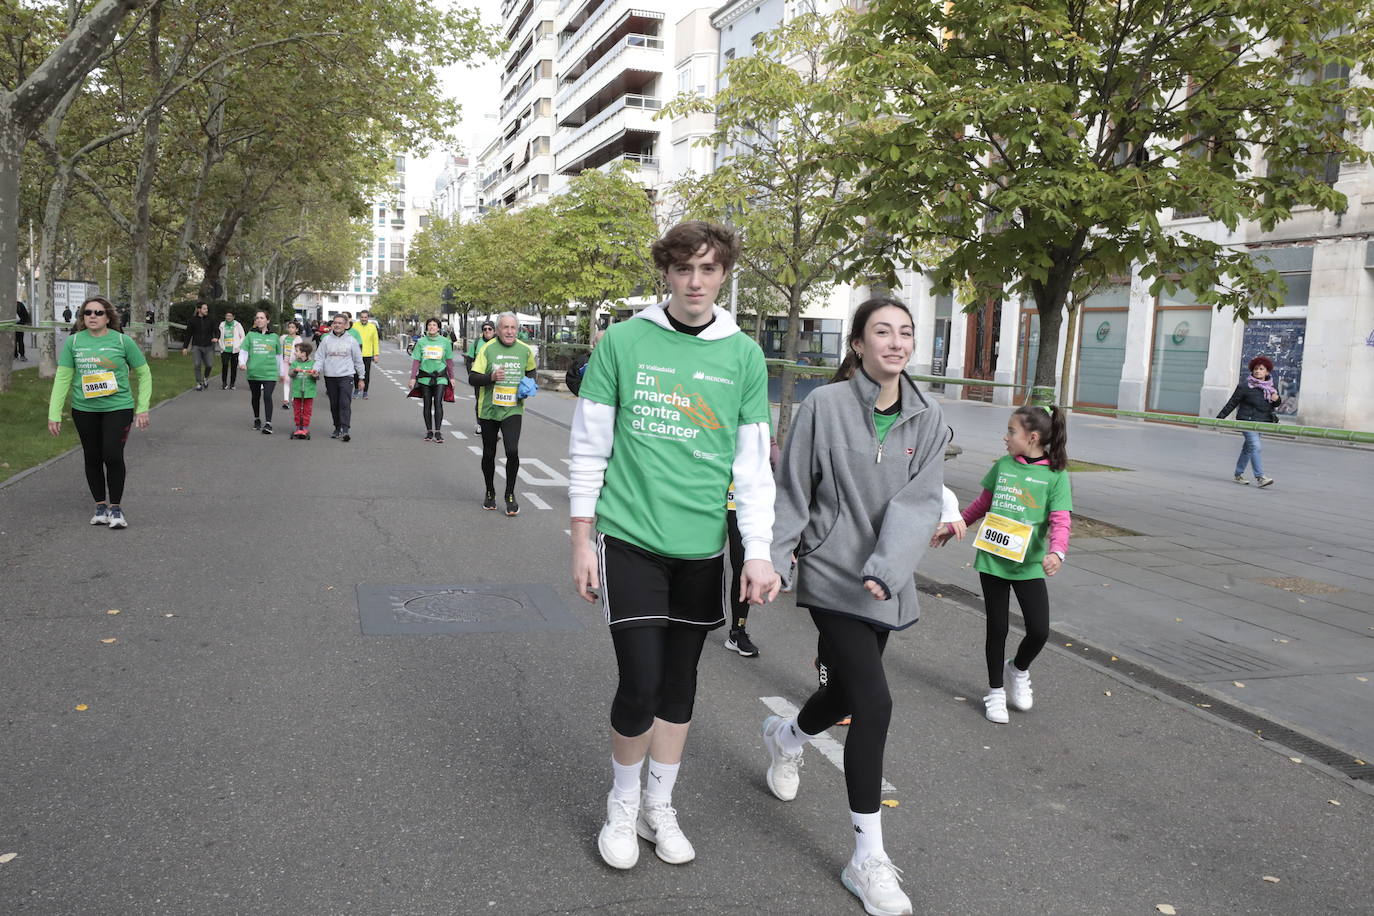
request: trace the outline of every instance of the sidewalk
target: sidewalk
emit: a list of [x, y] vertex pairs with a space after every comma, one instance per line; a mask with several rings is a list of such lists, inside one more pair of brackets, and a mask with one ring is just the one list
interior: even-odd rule
[[[1374, 488], [1370, 484], [1374, 451], [1264, 438], [1265, 472], [1277, 480], [1273, 487], [1239, 486], [1230, 480], [1241, 441], [1238, 435], [1074, 414], [1070, 421], [1069, 457], [1127, 469], [1122, 472], [1080, 472], [1073, 474], [1074, 514], [1137, 532], [1131, 536], [1083, 537], [1077, 520], [1066, 567], [1051, 583], [1052, 626], [1059, 631], [1339, 748], [1352, 758], [1344, 762], [1374, 778], [1374, 767], [1359, 767], [1355, 760], [1374, 762]], [[1001, 438], [1010, 409], [964, 401], [941, 402], [964, 453], [946, 464], [946, 481], [965, 505], [978, 493], [981, 476], [1003, 450]], [[920, 573], [932, 580], [981, 595], [970, 546], [956, 543], [928, 553]]]

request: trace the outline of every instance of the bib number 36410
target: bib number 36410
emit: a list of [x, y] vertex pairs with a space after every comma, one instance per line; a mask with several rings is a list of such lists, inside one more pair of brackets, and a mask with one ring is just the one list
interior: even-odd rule
[[974, 544], [975, 548], [1015, 562], [1023, 562], [1029, 546], [1033, 530], [1032, 526], [989, 512]]

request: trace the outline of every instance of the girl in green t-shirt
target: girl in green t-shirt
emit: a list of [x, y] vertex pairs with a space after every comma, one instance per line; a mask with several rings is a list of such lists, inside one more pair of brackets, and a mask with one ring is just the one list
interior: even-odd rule
[[310, 340], [300, 340], [294, 345], [291, 362], [287, 370], [288, 380], [288, 392], [293, 407], [294, 429], [291, 438], [295, 440], [310, 439], [309, 427], [317, 390], [318, 372], [315, 368], [313, 359], [314, 345]]
[[[1067, 431], [1064, 413], [1056, 407], [1029, 405], [1018, 408], [1009, 419], [1004, 440], [1008, 454], [998, 459], [982, 480], [982, 493], [961, 514], [967, 525], [987, 516], [974, 542], [977, 553], [974, 565], [980, 576], [985, 602], [987, 624], [985, 654], [990, 690], [984, 699], [986, 719], [999, 725], [1009, 722], [1008, 707], [1021, 711], [1031, 710], [1033, 698], [1028, 670], [1049, 636], [1049, 605], [1045, 577], [1056, 575], [1065, 559], [1071, 525], [1071, 488], [1067, 465]], [[1027, 630], [1013, 659], [1003, 659], [1008, 629], [1009, 594], [1014, 589]], [[938, 546], [948, 540], [950, 533], [944, 530], [932, 541]]]
[[[145, 357], [131, 338], [121, 333], [118, 313], [108, 299], [94, 297], [81, 304], [80, 328], [72, 333], [63, 344], [49, 401], [48, 428], [53, 437], [60, 434], [63, 407], [70, 401], [72, 418], [82, 444], [87, 482], [96, 506], [90, 524], [105, 524], [114, 530], [128, 527], [121, 505], [126, 473], [124, 450], [131, 425], [147, 430], [153, 378]], [[130, 384], [131, 369], [137, 381], [135, 387]]]
[[422, 419], [426, 430], [425, 441], [442, 442], [443, 403], [446, 397], [450, 397], [453, 383], [453, 355], [452, 340], [441, 333], [442, 322], [437, 318], [429, 318], [425, 325], [425, 334], [416, 341], [412, 351], [413, 360], [410, 372], [410, 384], [413, 389], [418, 389], [422, 402]]
[[253, 328], [245, 335], [239, 358], [240, 369], [245, 367], [251, 393], [251, 401], [254, 418], [253, 429], [271, 435], [275, 388], [280, 375], [281, 342], [279, 337], [270, 331], [267, 311], [260, 310], [255, 313]]

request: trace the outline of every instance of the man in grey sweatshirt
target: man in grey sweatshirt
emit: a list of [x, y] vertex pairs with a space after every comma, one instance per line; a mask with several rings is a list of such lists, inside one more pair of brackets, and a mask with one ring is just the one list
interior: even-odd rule
[[[330, 404], [334, 430], [331, 436], [344, 442], [351, 442], [351, 404], [355, 377], [362, 377], [364, 370], [360, 346], [356, 338], [349, 334], [349, 321], [343, 314], [336, 314], [332, 321], [330, 332], [322, 337], [315, 358], [314, 367], [324, 381]], [[358, 390], [365, 390], [366, 382], [359, 381]]]

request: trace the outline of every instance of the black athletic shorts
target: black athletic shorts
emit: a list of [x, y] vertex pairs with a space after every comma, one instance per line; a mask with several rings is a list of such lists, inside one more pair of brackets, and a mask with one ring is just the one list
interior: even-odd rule
[[602, 602], [608, 624], [612, 630], [632, 627], [677, 625], [714, 629], [724, 624], [730, 611], [724, 555], [701, 559], [683, 559], [663, 556], [599, 532], [596, 537]]

